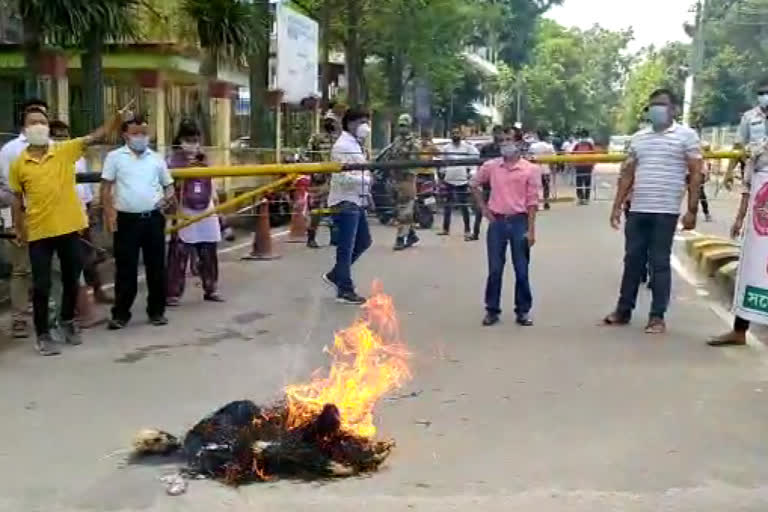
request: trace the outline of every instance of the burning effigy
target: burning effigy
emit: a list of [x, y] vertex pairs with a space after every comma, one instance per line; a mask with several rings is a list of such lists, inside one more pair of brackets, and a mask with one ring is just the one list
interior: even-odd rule
[[187, 471], [235, 484], [251, 481], [264, 481], [283, 476], [314, 478], [350, 476], [376, 470], [395, 447], [392, 440], [375, 440], [374, 407], [384, 395], [402, 386], [411, 377], [408, 363], [410, 355], [400, 338], [399, 324], [391, 297], [383, 293], [380, 283], [374, 283], [373, 295], [361, 308], [361, 313], [351, 326], [336, 333], [333, 345], [325, 349], [332, 360], [328, 372], [317, 371], [309, 383], [286, 386], [284, 399], [268, 406], [261, 406], [247, 400], [231, 402], [196, 424], [186, 435], [182, 442], [162, 431], [144, 430], [133, 444], [137, 453], [165, 453], [181, 449], [186, 459]]

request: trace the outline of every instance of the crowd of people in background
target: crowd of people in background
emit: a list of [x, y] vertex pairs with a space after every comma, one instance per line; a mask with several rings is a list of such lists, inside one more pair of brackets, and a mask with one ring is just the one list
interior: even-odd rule
[[[147, 293], [147, 319], [152, 326], [167, 325], [166, 308], [179, 306], [189, 272], [201, 279], [204, 302], [224, 302], [218, 288], [218, 249], [224, 225], [219, 216], [210, 213], [219, 202], [212, 178], [189, 178], [174, 184], [170, 169], [208, 166], [199, 126], [192, 120], [181, 121], [167, 158], [150, 147], [149, 125], [144, 118], [126, 111], [117, 112], [104, 126], [84, 137], [71, 139], [66, 123], [50, 119], [46, 102], [31, 99], [22, 106], [22, 133], [0, 149], [0, 201], [11, 263], [12, 336], [29, 337], [27, 321], [31, 302], [36, 348], [41, 355], [60, 354], [55, 338], [73, 346], [82, 343], [78, 319], [85, 324], [89, 300], [112, 305], [108, 328], [122, 330], [132, 320], [132, 308], [138, 292], [139, 260], [143, 260]], [[488, 220], [487, 237], [488, 273], [485, 295], [486, 314], [482, 325], [490, 326], [499, 322], [503, 271], [509, 246], [515, 278], [515, 312], [517, 324], [530, 327], [533, 298], [528, 274], [538, 209], [550, 210], [555, 176], [570, 168], [574, 174], [578, 205], [587, 205], [592, 197], [594, 163], [576, 162], [571, 165], [532, 163], [537, 158], [558, 154], [589, 154], [598, 150], [588, 131], [582, 129], [567, 139], [546, 130], [524, 133], [521, 126], [493, 127], [491, 141], [479, 147], [465, 139], [460, 128], [451, 129], [450, 142], [437, 149], [429, 132], [414, 135], [411, 116], [405, 113], [396, 119], [394, 140], [378, 161], [440, 160], [436, 171], [394, 166], [390, 171], [395, 238], [394, 251], [404, 251], [420, 242], [413, 225], [419, 174], [432, 174], [444, 193], [441, 237], [450, 235], [454, 209], [460, 211], [465, 242], [479, 241], [482, 219]], [[682, 224], [689, 229], [693, 226], [700, 202], [707, 220], [711, 220], [703, 185], [706, 168], [702, 163], [700, 142], [694, 131], [675, 122], [676, 96], [665, 88], [652, 94], [648, 109], [649, 127], [631, 138], [610, 221], [617, 228], [623, 211], [627, 241], [624, 273], [617, 308], [603, 320], [608, 325], [625, 325], [633, 312], [639, 283], [647, 281], [654, 295], [646, 331], [653, 334], [664, 332], [670, 289], [669, 255], [685, 188], [688, 192], [688, 209]], [[375, 201], [367, 140], [372, 135], [369, 114], [363, 109], [332, 108], [322, 119], [320, 131], [311, 137], [305, 154], [313, 161], [333, 160], [347, 165], [343, 173], [312, 175], [307, 247], [318, 249], [317, 232], [324, 218], [330, 217], [331, 244], [335, 246], [335, 264], [321, 278], [335, 289], [338, 302], [359, 305], [367, 300], [356, 292], [352, 267], [373, 243], [367, 217]], [[85, 148], [113, 133], [123, 142], [104, 159], [99, 197], [104, 228], [113, 236], [115, 298], [105, 293], [98, 265], [106, 261], [106, 251], [96, 246], [90, 227], [96, 211], [92, 185], [76, 183], [76, 174], [88, 171]], [[61, 293], [53, 302], [57, 314], [50, 316], [52, 281], [60, 283]], [[732, 334], [719, 340], [720, 345], [743, 339]], [[168, 238], [166, 231], [169, 214], [175, 227]], [[740, 323], [735, 332], [746, 331]]]

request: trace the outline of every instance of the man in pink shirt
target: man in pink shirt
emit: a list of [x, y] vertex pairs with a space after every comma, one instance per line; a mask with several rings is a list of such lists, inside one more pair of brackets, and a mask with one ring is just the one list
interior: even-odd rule
[[[490, 223], [487, 232], [487, 247], [489, 270], [485, 294], [486, 314], [482, 325], [489, 326], [499, 323], [500, 299], [507, 244], [511, 246], [512, 261], [516, 277], [515, 288], [515, 311], [518, 325], [532, 326], [533, 322], [530, 316], [532, 301], [528, 270], [530, 257], [530, 248], [535, 244], [535, 222], [541, 177], [537, 166], [521, 158], [522, 139], [508, 135], [501, 144], [502, 157], [488, 161], [480, 167], [471, 182], [472, 194]], [[491, 189], [489, 201], [485, 203], [482, 188], [486, 183]]]

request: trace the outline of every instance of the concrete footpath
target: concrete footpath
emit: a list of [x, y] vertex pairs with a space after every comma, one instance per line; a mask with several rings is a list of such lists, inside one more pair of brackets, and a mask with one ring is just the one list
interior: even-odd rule
[[227, 304], [205, 304], [191, 281], [182, 306], [169, 312], [171, 326], [153, 329], [144, 324], [143, 303], [134, 307], [135, 322], [118, 334], [99, 329], [85, 332], [86, 344], [52, 359], [35, 356], [28, 343], [13, 345], [0, 352], [0, 512], [327, 511], [591, 511], [763, 511], [768, 509], [768, 445], [762, 437], [768, 424], [766, 352], [760, 343], [743, 349], [713, 350], [704, 344], [707, 337], [727, 327], [705, 292], [676, 275], [667, 336], [650, 337], [642, 333], [649, 295], [642, 289], [637, 316], [631, 327], [614, 329], [597, 326], [615, 302], [621, 267], [623, 237], [607, 226], [608, 204], [600, 202], [587, 207], [560, 205], [540, 216], [532, 267], [536, 327], [520, 328], [513, 323], [513, 281], [510, 267], [505, 282], [503, 323], [493, 328], [480, 327], [486, 268], [484, 242], [464, 243], [456, 223], [450, 239], [422, 231], [423, 245], [403, 253], [392, 253], [393, 228], [374, 226], [375, 245], [354, 270], [362, 292], [378, 277], [395, 300], [406, 340], [414, 354], [412, 382], [393, 399], [383, 401], [376, 413], [381, 436], [397, 440], [397, 448], [380, 472], [366, 477], [318, 483], [273, 482], [232, 489], [211, 481], [192, 481], [186, 495], [167, 497], [159, 477], [173, 471], [174, 465], [126, 465], [120, 462], [135, 430], [153, 426], [182, 434], [202, 417], [232, 399], [249, 398], [262, 403], [280, 396], [283, 385], [306, 380], [311, 371], [327, 363], [321, 348], [355, 317], [356, 309], [336, 304], [318, 276], [329, 267], [333, 252], [327, 248], [314, 252], [300, 245], [278, 244], [284, 259], [271, 262], [240, 262], [235, 251], [223, 255], [221, 289]]

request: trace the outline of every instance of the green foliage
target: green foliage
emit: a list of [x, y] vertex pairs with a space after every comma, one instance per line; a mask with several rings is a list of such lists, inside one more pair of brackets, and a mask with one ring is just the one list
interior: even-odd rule
[[63, 47], [80, 47], [91, 33], [97, 31], [105, 37], [115, 41], [136, 38], [138, 33], [135, 21], [142, 0], [101, 0], [97, 2], [92, 0], [57, 0], [53, 2], [49, 0], [27, 0], [19, 2], [19, 11], [22, 19], [32, 19], [40, 28], [43, 36], [43, 40], [54, 46]]
[[681, 43], [672, 43], [658, 50], [652, 47], [642, 50], [635, 58], [635, 64], [632, 68], [627, 79], [617, 118], [617, 131], [628, 134], [637, 130], [643, 118], [649, 95], [656, 89], [663, 87], [671, 89], [681, 100], [684, 92], [683, 88], [687, 73], [687, 64], [689, 57], [689, 46]]
[[508, 65], [517, 69], [529, 60], [536, 32], [537, 23], [541, 16], [553, 6], [561, 5], [564, 0], [480, 0], [480, 3], [487, 7], [492, 16], [477, 33], [477, 39], [481, 42], [486, 41], [490, 35], [498, 42], [500, 59]]
[[524, 121], [529, 128], [542, 127], [565, 133], [581, 128], [587, 128], [598, 138], [606, 138], [611, 133], [616, 106], [619, 100], [622, 81], [630, 65], [630, 58], [626, 56], [626, 47], [632, 36], [630, 31], [613, 32], [596, 26], [589, 30], [567, 29], [550, 20], [543, 19], [538, 24], [529, 61], [519, 72], [507, 67], [503, 68], [500, 84], [508, 121], [515, 120], [516, 100], [520, 87], [523, 100]]
[[201, 47], [207, 50], [214, 58], [232, 60], [238, 59], [250, 49], [252, 22], [252, 9], [249, 3], [237, 0], [182, 0], [182, 11], [195, 22]]
[[754, 93], [757, 82], [764, 79], [768, 65], [768, 0], [744, 0], [737, 2], [730, 0], [709, 0], [704, 15], [704, 47], [703, 68], [699, 71], [693, 109], [695, 123], [709, 125], [738, 122], [740, 115], [755, 103]]

